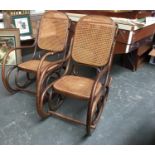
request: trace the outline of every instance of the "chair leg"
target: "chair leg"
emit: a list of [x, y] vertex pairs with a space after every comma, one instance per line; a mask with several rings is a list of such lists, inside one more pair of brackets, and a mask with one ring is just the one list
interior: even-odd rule
[[[52, 73], [52, 75], [50, 76], [47, 74], [43, 74], [38, 78], [37, 79], [37, 90], [36, 105], [37, 111], [39, 116], [43, 118], [45, 118], [49, 116], [49, 113], [44, 111], [44, 110], [43, 106], [44, 108], [45, 103], [48, 103], [48, 106], [49, 110], [53, 110], [53, 111], [57, 109], [62, 103], [62, 99], [58, 99], [58, 103], [53, 107], [52, 105], [51, 107], [51, 100], [53, 97], [54, 96], [52, 92], [53, 92], [52, 88], [53, 84], [53, 81], [57, 79], [57, 78], [61, 76], [60, 75], [59, 71], [57, 72]], [[51, 92], [49, 91], [51, 88]], [[55, 74], [55, 78], [54, 76]]]
[[41, 93], [39, 88], [41, 88], [42, 84], [41, 86], [41, 82], [39, 82], [37, 88], [38, 86], [36, 101], [36, 107], [38, 115], [42, 118], [47, 118], [50, 114], [49, 115], [48, 111], [45, 111], [44, 106], [45, 106], [45, 102], [48, 102], [49, 95], [48, 90], [52, 88], [53, 84], [52, 82], [50, 85], [48, 85], [44, 90], [43, 89]]
[[[101, 116], [104, 106], [107, 101], [108, 96], [109, 92], [109, 87], [111, 83], [111, 79], [110, 79], [107, 87], [106, 88], [104, 96], [100, 96], [100, 100], [99, 98], [97, 105], [96, 103], [96, 111], [92, 113], [92, 107], [90, 107], [88, 108], [87, 117], [86, 132], [88, 136], [90, 136], [92, 131], [90, 130], [92, 130], [91, 127], [92, 125], [96, 126]], [[92, 104], [93, 106], [93, 103]]]
[[87, 124], [86, 127], [86, 134], [87, 136], [91, 136], [91, 129], [90, 125]]
[[63, 104], [64, 98], [63, 96], [55, 92], [52, 92], [49, 97], [48, 104], [48, 106], [51, 111], [55, 111]]
[[[87, 114], [86, 127], [86, 135], [89, 136], [91, 135], [91, 130], [92, 116], [92, 111], [91, 113], [92, 109], [92, 105], [91, 107], [89, 106], [88, 107]], [[93, 104], [89, 103], [92, 101], [89, 101], [88, 105], [91, 105]]]

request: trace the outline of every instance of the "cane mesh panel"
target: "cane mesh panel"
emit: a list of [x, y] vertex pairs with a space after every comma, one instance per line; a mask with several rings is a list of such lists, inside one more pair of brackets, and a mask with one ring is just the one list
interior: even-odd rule
[[108, 61], [110, 54], [112, 44], [114, 37], [116, 27], [114, 23], [109, 17], [99, 16], [84, 16], [78, 23], [76, 29], [73, 47], [73, 51], [72, 56], [74, 60], [80, 63], [81, 63], [93, 66], [101, 66], [105, 65]]
[[65, 46], [66, 42], [67, 35], [68, 33], [69, 21], [68, 17], [64, 14], [60, 12], [54, 11], [49, 11], [44, 14], [41, 20], [39, 31], [38, 42], [38, 46], [43, 49], [45, 49], [49, 51], [58, 52], [63, 50]]

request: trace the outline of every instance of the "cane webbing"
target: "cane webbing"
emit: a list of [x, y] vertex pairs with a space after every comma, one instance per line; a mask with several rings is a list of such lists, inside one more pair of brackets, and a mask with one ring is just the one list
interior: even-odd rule
[[44, 15], [42, 17], [39, 30], [38, 42], [38, 46], [42, 49], [46, 49], [48, 51], [58, 52], [63, 50], [65, 46], [66, 42], [67, 34], [68, 34], [69, 20], [67, 16], [63, 13], [56, 11], [51, 11], [44, 13]]
[[114, 38], [115, 31], [116, 27], [114, 22], [111, 19], [111, 18], [103, 16], [95, 16], [89, 15], [91, 16], [86, 16], [80, 19], [80, 20], [77, 24], [75, 34], [73, 46], [72, 56], [74, 60], [80, 63], [89, 65], [94, 66], [101, 66], [105, 65], [108, 61], [110, 54], [111, 48]]

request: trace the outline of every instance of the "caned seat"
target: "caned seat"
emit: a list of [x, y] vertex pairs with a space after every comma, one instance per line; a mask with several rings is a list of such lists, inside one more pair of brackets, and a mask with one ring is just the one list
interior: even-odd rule
[[[89, 99], [91, 95], [91, 91], [94, 83], [94, 80], [88, 78], [76, 76], [68, 75], [69, 76], [65, 76], [56, 81], [53, 86], [55, 90], [69, 96], [73, 96], [77, 98], [85, 99]], [[97, 88], [95, 94], [96, 95], [98, 94], [101, 89], [102, 86], [101, 83], [98, 83]]]
[[[30, 60], [28, 61], [27, 61], [18, 65], [19, 68], [21, 69], [30, 71], [36, 73], [38, 69], [39, 63], [40, 65], [40, 60]], [[50, 64], [52, 64], [52, 62], [48, 61], [43, 61], [43, 63], [41, 67], [41, 70], [45, 67]], [[55, 65], [53, 65], [53, 68], [57, 66]]]

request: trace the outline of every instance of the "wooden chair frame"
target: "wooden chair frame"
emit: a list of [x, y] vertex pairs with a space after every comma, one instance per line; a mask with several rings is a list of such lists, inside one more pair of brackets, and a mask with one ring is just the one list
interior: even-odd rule
[[[32, 94], [36, 94], [36, 92], [26, 89], [28, 86], [36, 80], [36, 83], [40, 78], [42, 66], [44, 62], [49, 56], [53, 56], [60, 53], [64, 53], [63, 58], [63, 60], [66, 56], [68, 51], [69, 35], [70, 23], [71, 25], [70, 20], [67, 15], [66, 15], [68, 22], [68, 31], [66, 35], [65, 46], [63, 51], [59, 51], [55, 53], [56, 52], [50, 51], [46, 53], [41, 57], [41, 53], [39, 50], [39, 55], [38, 57], [40, 61], [37, 72], [38, 73], [28, 70], [21, 69], [26, 72], [26, 76], [27, 80], [21, 85], [18, 81], [19, 77], [19, 73], [21, 70], [18, 66], [19, 65], [16, 65], [8, 69], [6, 73], [6, 64], [5, 66], [8, 57], [10, 53], [18, 49], [26, 49], [34, 48], [33, 57], [32, 55], [32, 60], [38, 59], [37, 58], [38, 39], [38, 35], [40, 27], [40, 26], [37, 27], [38, 31], [37, 36], [33, 45], [29, 46], [23, 46], [14, 48], [7, 52], [3, 60], [2, 69], [2, 80], [5, 87], [10, 93], [15, 93], [18, 91], [24, 91]], [[15, 77], [15, 84], [14, 89], [9, 82], [10, 76], [11, 74], [16, 68], [17, 70]], [[66, 14], [56, 11], [48, 11], [54, 13], [59, 13], [64, 15]], [[33, 78], [30, 77], [31, 72], [32, 73], [35, 74], [35, 77]], [[56, 67], [56, 64], [52, 63], [54, 64], [48, 65], [52, 67]], [[57, 75], [60, 73], [56, 72]], [[24, 52], [22, 50], [20, 51]], [[43, 50], [42, 50], [43, 52], [45, 51]]]
[[[69, 74], [74, 73], [74, 69], [73, 68], [70, 72], [70, 63], [72, 59], [71, 53], [71, 49], [70, 51], [65, 59], [60, 61], [57, 66], [57, 67], [53, 69], [49, 66], [47, 66], [40, 77], [37, 88], [37, 100], [36, 105], [37, 111], [40, 117], [45, 118], [51, 115], [71, 122], [86, 126], [86, 131], [87, 135], [91, 135], [91, 129], [95, 129], [101, 115], [105, 102], [107, 99], [111, 82], [110, 72], [111, 68], [114, 50], [115, 43], [116, 39], [116, 36], [118, 29], [116, 24], [116, 30], [114, 36], [114, 41], [113, 41], [108, 62], [104, 67], [95, 67], [98, 71], [98, 73], [95, 80], [92, 88], [90, 97], [88, 101], [87, 118], [86, 122], [81, 122], [81, 121], [68, 116], [57, 112], [56, 111], [60, 106], [63, 102], [63, 98], [59, 96], [57, 96], [58, 100], [57, 98], [56, 108], [51, 110], [50, 109], [46, 110], [44, 108], [45, 103], [45, 98], [47, 95], [49, 89], [53, 90], [53, 88], [54, 82], [50, 83], [43, 91], [41, 91], [44, 79], [45, 79], [45, 75], [49, 76], [52, 71], [53, 73], [53, 70], [58, 70], [63, 69], [63, 65], [67, 63], [66, 68], [64, 72], [61, 76], [62, 77]], [[102, 85], [102, 90], [96, 97], [95, 95], [96, 89], [99, 82], [105, 75], [105, 79]], [[50, 95], [48, 102], [54, 98], [54, 96]], [[73, 45], [72, 44], [71, 48], [72, 50]], [[92, 120], [93, 116], [95, 118]]]

